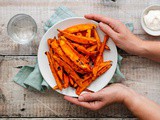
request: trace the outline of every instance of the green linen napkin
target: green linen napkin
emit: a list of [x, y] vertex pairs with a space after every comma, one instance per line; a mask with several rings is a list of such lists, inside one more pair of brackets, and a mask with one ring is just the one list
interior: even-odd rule
[[[41, 74], [37, 63], [35, 66], [23, 66], [13, 79], [14, 81], [15, 82], [21, 86], [22, 86], [31, 90], [37, 90], [42, 92], [46, 90], [44, 89], [50, 89], [49, 85], [46, 82], [43, 78]], [[57, 22], [64, 19], [71, 17], [75, 17], [76, 15], [72, 12], [67, 7], [61, 6], [60, 7], [56, 9], [54, 14], [51, 17], [45, 24], [44, 26], [44, 30], [46, 31]], [[122, 58], [119, 54], [118, 56], [118, 64], [114, 75], [111, 81], [109, 82], [112, 83], [117, 82], [126, 78], [124, 76], [121, 72], [120, 69]], [[127, 23], [126, 25], [132, 32], [133, 30], [133, 24], [131, 23]]]

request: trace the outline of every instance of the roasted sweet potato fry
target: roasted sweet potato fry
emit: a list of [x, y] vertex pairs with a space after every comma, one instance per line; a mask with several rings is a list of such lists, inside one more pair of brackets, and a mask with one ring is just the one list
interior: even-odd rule
[[77, 35], [78, 36], [82, 36], [82, 33], [78, 32]]
[[71, 43], [71, 44], [75, 50], [76, 50], [82, 53], [90, 56], [91, 55], [93, 55], [97, 53], [97, 51], [89, 51], [84, 47], [83, 46], [76, 43]]
[[51, 44], [54, 40], [56, 38], [53, 39], [51, 38], [47, 40], [48, 45], [50, 53], [51, 52], [53, 52], [52, 47], [51, 49]]
[[103, 60], [103, 53], [106, 43], [109, 38], [107, 35], [105, 35], [103, 43], [101, 45], [101, 49], [100, 47], [99, 53], [94, 63], [94, 66], [96, 66], [102, 62]]
[[93, 74], [87, 74], [83, 76], [83, 82], [87, 80], [92, 78]]
[[52, 60], [50, 53], [49, 55], [49, 52], [46, 52], [46, 54], [48, 58], [49, 63], [52, 73], [55, 78], [55, 80], [59, 89], [62, 90], [63, 87], [61, 82], [56, 72], [53, 64], [54, 64], [53, 58]]
[[69, 42], [65, 39], [66, 38], [62, 36], [61, 39], [64, 40], [66, 41], [64, 42], [66, 42], [69, 47], [70, 45], [70, 47], [73, 51], [76, 55], [77, 54], [78, 57], [81, 57], [79, 58], [87, 64], [90, 62], [86, 59], [85, 58], [83, 55], [78, 53], [73, 47], [70, 42]]
[[84, 44], [89, 44], [93, 45], [96, 44], [96, 39], [84, 37], [82, 36], [77, 36], [73, 34], [68, 33], [60, 30], [58, 30], [63, 36], [72, 41], [77, 43]]
[[97, 47], [97, 45], [94, 45], [88, 48], [86, 49], [91, 52], [91, 51], [95, 51]]
[[113, 64], [110, 64], [106, 66], [101, 69], [99, 69], [97, 73], [97, 77], [98, 77], [107, 71], [112, 65]]
[[56, 86], [52, 88], [55, 90], [59, 89], [57, 84]]
[[60, 66], [55, 60], [54, 62], [54, 66], [57, 73], [60, 79], [63, 80], [63, 70], [62, 66]]
[[72, 78], [70, 76], [69, 78], [69, 82], [71, 86], [74, 86], [74, 82]]
[[68, 75], [64, 74], [64, 85], [63, 83], [64, 88], [70, 87], [69, 86], [69, 79]]
[[87, 23], [89, 24], [81, 24], [73, 26], [70, 27], [62, 31], [64, 31], [68, 33], [74, 33], [84, 31], [90, 29], [96, 28], [96, 26], [97, 25], [93, 24]]
[[68, 74], [79, 86], [84, 86], [82, 84], [82, 80], [72, 68], [62, 60], [58, 57], [55, 55], [53, 55], [53, 57], [64, 69]]
[[97, 49], [99, 50], [101, 46], [101, 43], [100, 38], [96, 30], [97, 29], [93, 29], [94, 37], [96, 39], [97, 43]]
[[111, 66], [111, 61], [105, 61], [107, 62], [103, 62], [94, 67], [93, 66], [92, 72], [93, 70], [93, 76], [96, 77], [97, 77], [98, 71], [101, 71], [103, 68], [106, 72], [107, 68], [111, 68], [108, 66]]
[[88, 29], [86, 35], [86, 37], [90, 38], [91, 36], [91, 29]]
[[78, 86], [75, 82], [73, 86], [75, 88]]
[[[107, 50], [111, 50], [110, 49], [108, 45], [105, 45], [105, 49]], [[101, 44], [102, 44], [102, 43], [101, 42]]]
[[109, 46], [106, 45], [105, 48], [106, 50], [110, 50]]
[[52, 48], [59, 57], [68, 64], [77, 72], [82, 72], [83, 74], [84, 71], [76, 65], [74, 65], [72, 61], [66, 56], [60, 47], [57, 41], [58, 40], [54, 40], [51, 45], [52, 47]]
[[79, 95], [80, 95], [82, 91], [83, 91], [91, 84], [92, 80], [93, 79], [88, 79], [90, 80], [87, 80], [83, 82], [83, 86], [82, 87], [78, 86], [78, 88], [76, 90], [76, 94]]
[[65, 54], [66, 55], [70, 58], [71, 61], [73, 61], [73, 63], [77, 65], [79, 67], [85, 71], [86, 71], [90, 72], [91, 70], [90, 66], [87, 64], [81, 59], [80, 58], [73, 50], [65, 41], [66, 40], [61, 39], [60, 41], [59, 39], [59, 43], [61, 48]]

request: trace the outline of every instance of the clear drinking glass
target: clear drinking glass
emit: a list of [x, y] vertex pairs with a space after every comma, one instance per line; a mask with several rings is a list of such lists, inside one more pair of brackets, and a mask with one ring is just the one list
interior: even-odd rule
[[10, 36], [13, 41], [20, 44], [24, 44], [28, 43], [33, 40], [33, 39], [35, 36], [37, 32], [37, 25], [33, 18], [31, 16], [24, 14], [18, 14], [14, 16], [13, 16], [8, 23], [7, 28], [8, 35]]

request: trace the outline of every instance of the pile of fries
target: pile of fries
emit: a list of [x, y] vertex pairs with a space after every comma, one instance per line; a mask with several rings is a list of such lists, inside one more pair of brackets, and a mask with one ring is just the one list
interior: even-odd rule
[[102, 43], [96, 30], [97, 25], [88, 23], [89, 24], [80, 24], [73, 26], [70, 27], [63, 30], [59, 30], [58, 39], [56, 39], [56, 37], [47, 40], [49, 51], [45, 52], [46, 56], [47, 55], [50, 67], [51, 70], [57, 84], [53, 89], [55, 90], [57, 89], [61, 90], [66, 88], [70, 86], [76, 89], [76, 94], [78, 95], [83, 91], [98, 77], [107, 71], [112, 65], [112, 61], [104, 61], [103, 58], [103, 53], [105, 49], [110, 50], [108, 46], [106, 44], [109, 38], [106, 34]]

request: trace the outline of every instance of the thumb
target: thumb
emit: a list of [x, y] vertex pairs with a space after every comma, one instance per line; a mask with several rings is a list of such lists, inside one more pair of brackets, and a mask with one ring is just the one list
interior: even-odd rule
[[116, 38], [118, 34], [118, 33], [115, 32], [111, 27], [104, 23], [100, 22], [99, 25], [100, 29], [110, 37], [113, 39], [117, 39]]
[[78, 100], [81, 102], [87, 102], [91, 101], [100, 100], [101, 98], [100, 94], [96, 93], [85, 93], [81, 95], [78, 97]]

